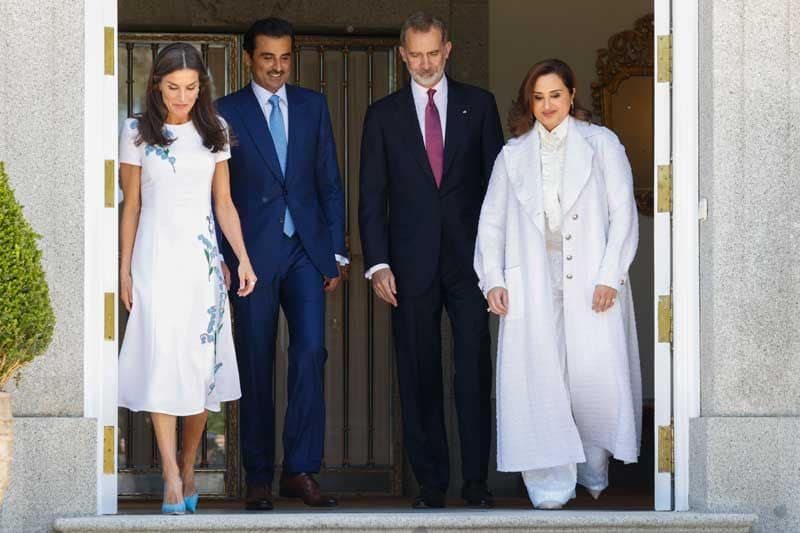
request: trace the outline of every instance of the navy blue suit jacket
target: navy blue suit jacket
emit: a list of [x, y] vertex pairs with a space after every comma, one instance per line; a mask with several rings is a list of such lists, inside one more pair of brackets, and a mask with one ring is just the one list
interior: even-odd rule
[[441, 187], [437, 188], [424, 145], [410, 86], [405, 87], [370, 105], [365, 118], [361, 148], [359, 217], [360, 234], [366, 269], [380, 263], [388, 263], [396, 277], [398, 291], [416, 295], [429, 287], [445, 253], [451, 265], [457, 265], [459, 278], [477, 281], [473, 268], [473, 258], [480, 211], [495, 160], [503, 144], [503, 132], [493, 95], [485, 90], [458, 82], [448, 77], [448, 97], [444, 157], [444, 170]]
[[[335, 254], [346, 257], [344, 200], [333, 135], [327, 104], [323, 94], [286, 84], [289, 129], [286, 174], [284, 179], [266, 118], [249, 83], [245, 88], [217, 100], [218, 113], [226, 120], [235, 138], [229, 162], [232, 198], [240, 219], [246, 248], [257, 276], [267, 279], [276, 273], [280, 267], [275, 254], [283, 237], [283, 218], [288, 205], [296, 228], [296, 232], [314, 266], [326, 277], [338, 277]], [[233, 273], [238, 266], [238, 261], [222, 235], [218, 232], [221, 250]], [[238, 278], [233, 275], [232, 290], [237, 290]]]

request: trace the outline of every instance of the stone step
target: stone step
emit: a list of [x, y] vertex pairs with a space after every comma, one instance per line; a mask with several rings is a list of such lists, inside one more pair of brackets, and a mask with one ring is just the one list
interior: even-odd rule
[[312, 510], [306, 512], [236, 513], [203, 513], [180, 516], [146, 515], [126, 515], [62, 518], [55, 522], [54, 531], [58, 533], [89, 532], [174, 532], [185, 533], [208, 532], [245, 532], [296, 533], [315, 532], [358, 533], [362, 532], [397, 533], [446, 533], [488, 531], [503, 533], [533, 532], [542, 533], [598, 532], [741, 533], [749, 532], [757, 519], [756, 515], [637, 511], [625, 512], [571, 511], [493, 510], [481, 511], [467, 510], [388, 512], [377, 512], [372, 509], [364, 512], [335, 512]]

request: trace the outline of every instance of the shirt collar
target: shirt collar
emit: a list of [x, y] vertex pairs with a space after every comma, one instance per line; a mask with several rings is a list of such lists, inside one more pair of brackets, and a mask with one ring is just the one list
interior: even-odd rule
[[278, 95], [281, 102], [288, 107], [288, 102], [286, 88], [285, 84], [280, 87], [277, 92], [273, 93], [258, 84], [252, 80], [251, 85], [252, 89], [259, 103], [262, 108], [269, 106], [268, 110], [272, 106], [269, 102], [270, 97], [274, 95]]
[[548, 132], [546, 128], [541, 123], [537, 121], [535, 125], [541, 144], [549, 148], [556, 148], [562, 145], [567, 135], [570, 121], [570, 115], [551, 131]]
[[[427, 103], [428, 97], [428, 90], [430, 89], [424, 87], [418, 83], [412, 78], [411, 83], [411, 87], [413, 96], [416, 101]], [[436, 90], [435, 96], [440, 96], [446, 98], [448, 90], [447, 76], [445, 75], [437, 84], [432, 87], [432, 89]]]

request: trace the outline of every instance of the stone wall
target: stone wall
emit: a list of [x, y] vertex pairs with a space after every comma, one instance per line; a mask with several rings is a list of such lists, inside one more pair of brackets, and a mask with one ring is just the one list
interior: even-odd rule
[[57, 321], [50, 349], [22, 371], [18, 389], [12, 381], [6, 388], [12, 394], [15, 423], [11, 482], [0, 512], [0, 531], [49, 531], [55, 516], [93, 514], [96, 509], [96, 422], [83, 417], [84, 313], [84, 133], [84, 22], [83, 3], [50, 0], [0, 2], [0, 119], [0, 160], [4, 161], [18, 201], [24, 206], [24, 216], [42, 237], [39, 243]]
[[709, 218], [700, 224], [701, 354], [701, 418], [692, 422], [691, 506], [696, 510], [759, 512], [759, 531], [800, 531], [800, 501], [797, 488], [798, 466], [795, 458], [800, 427], [800, 314], [800, 268], [796, 267], [800, 246], [794, 196], [798, 184], [800, 97], [800, 65], [795, 54], [800, 40], [800, 4], [792, 0], [777, 0], [768, 4], [754, 0], [704, 0], [700, 2], [699, 180], [701, 196], [709, 199]]

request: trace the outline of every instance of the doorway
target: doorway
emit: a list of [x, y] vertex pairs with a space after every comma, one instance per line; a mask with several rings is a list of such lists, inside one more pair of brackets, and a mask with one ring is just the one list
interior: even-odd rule
[[[348, 292], [342, 291], [328, 301], [328, 345], [331, 363], [340, 362], [337, 370], [329, 363], [326, 376], [326, 399], [329, 406], [338, 408], [338, 415], [329, 416], [326, 444], [325, 469], [321, 481], [338, 491], [347, 493], [350, 486], [374, 494], [399, 494], [403, 493], [402, 451], [399, 443], [398, 406], [393, 383], [388, 315], [369, 296], [368, 284], [363, 283], [363, 265], [357, 266], [354, 261]], [[321, 37], [308, 35], [308, 48], [300, 51], [296, 82], [326, 93], [335, 125], [340, 166], [344, 179], [351, 183], [348, 201], [351, 256], [359, 259], [357, 228], [354, 216], [357, 199], [351, 195], [357, 178], [359, 130], [364, 108], [354, 106], [352, 98], [376, 99], [396, 87], [403, 69], [398, 67], [395, 41], [381, 43], [372, 40], [372, 82], [362, 86], [345, 65], [370, 64], [367, 41], [376, 37]], [[160, 484], [144, 481], [156, 471], [158, 457], [148, 452], [146, 418], [131, 421], [127, 413], [120, 412], [118, 430], [119, 492], [127, 497], [156, 496], [160, 491]], [[200, 466], [208, 471], [206, 493], [224, 497], [236, 497], [241, 485], [235, 442], [236, 426], [235, 406], [231, 406], [209, 430]], [[219, 91], [221, 80], [225, 80], [227, 92], [246, 82], [240, 66], [241, 58], [231, 56], [240, 50], [237, 33], [217, 34], [181, 34], [179, 39], [194, 42], [207, 58]], [[118, 50], [119, 110], [120, 120], [136, 109], [136, 96], [128, 107], [128, 86], [139, 83], [140, 73], [126, 78], [128, 43], [122, 33]], [[644, 341], [642, 331], [649, 330], [654, 338], [656, 329], [651, 294], [646, 287], [653, 279], [653, 265], [643, 282], [633, 282], [635, 290], [646, 297], [637, 303], [637, 317], [645, 313], [639, 324], [640, 346]], [[134, 44], [135, 53], [145, 58], [166, 41], [154, 37], [178, 40], [175, 34], [147, 34]], [[591, 15], [582, 20], [580, 5], [559, 33], [565, 40], [580, 35], [583, 27], [593, 22]], [[499, 481], [499, 477], [490, 482], [498, 495], [523, 494], [520, 480]], [[649, 463], [649, 474], [643, 470], [651, 497], [655, 451], [649, 451], [645, 445], [642, 450], [642, 464]], [[612, 484], [616, 478], [621, 486], [640, 474], [630, 475], [630, 466], [612, 471]], [[664, 21], [663, 0], [657, 0], [654, 7], [661, 10], [662, 32], [669, 33], [669, 1]], [[380, 375], [385, 389], [379, 394], [377, 380], [359, 391], [365, 375]], [[671, 375], [666, 377], [668, 392], [665, 406], [668, 420], [672, 414]], [[637, 17], [632, 13], [615, 31], [624, 31]], [[495, 91], [502, 114], [507, 95]], [[644, 428], [644, 438], [653, 437], [656, 431], [652, 424]], [[285, 327], [279, 339], [279, 350], [286, 348]], [[654, 377], [652, 399], [653, 410], [658, 387]], [[353, 391], [346, 395], [334, 395], [337, 388]], [[653, 362], [644, 372], [654, 374], [657, 363]], [[655, 153], [656, 163], [664, 162], [664, 153]], [[543, 51], [527, 54], [532, 58], [548, 55]], [[653, 232], [657, 231], [657, 214], [650, 223]], [[585, 107], [590, 92], [588, 88], [582, 92]], [[126, 489], [126, 475], [133, 484], [131, 490]], [[613, 507], [627, 507], [624, 501], [618, 501]], [[343, 115], [351, 118], [347, 127], [342, 120]], [[640, 217], [641, 233], [648, 230]], [[652, 345], [659, 343], [653, 338], [650, 351], [656, 359]], [[594, 77], [583, 76], [587, 86]], [[358, 91], [366, 91], [367, 96], [355, 96]], [[666, 370], [671, 370], [671, 360], [666, 361]], [[137, 435], [136, 424], [145, 428]], [[667, 144], [666, 159], [670, 159], [670, 148]], [[517, 82], [524, 72], [515, 72]], [[596, 60], [593, 47], [588, 54]], [[588, 50], [591, 46], [582, 41], [581, 45]], [[376, 61], [379, 52], [387, 54]], [[588, 502], [593, 509], [602, 506]], [[653, 509], [651, 498], [646, 508]], [[285, 394], [278, 387], [275, 394]], [[667, 474], [667, 488], [672, 477]], [[491, 19], [493, 2], [489, 2]], [[348, 95], [343, 104], [342, 94]]]

